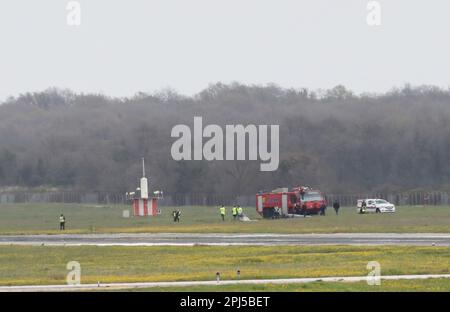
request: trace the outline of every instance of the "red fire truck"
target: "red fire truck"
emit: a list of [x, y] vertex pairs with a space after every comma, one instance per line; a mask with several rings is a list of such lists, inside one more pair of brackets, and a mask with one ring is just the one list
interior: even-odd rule
[[327, 204], [325, 197], [319, 190], [311, 189], [310, 187], [298, 186], [289, 190], [288, 188], [282, 188], [276, 189], [270, 192], [261, 192], [256, 195], [256, 211], [265, 218], [273, 218], [279, 216], [284, 216], [305, 215], [316, 214], [320, 212], [321, 208], [326, 208]]

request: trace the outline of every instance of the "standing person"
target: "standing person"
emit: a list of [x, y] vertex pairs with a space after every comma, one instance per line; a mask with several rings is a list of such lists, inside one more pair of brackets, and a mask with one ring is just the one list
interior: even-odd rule
[[66, 220], [64, 215], [62, 213], [59, 218], [60, 228], [60, 230], [65, 230], [65, 224]]
[[307, 206], [304, 204], [303, 203], [302, 209], [302, 213], [304, 218], [306, 218], [307, 214]]
[[219, 209], [222, 220], [223, 221], [225, 221], [225, 217], [226, 211], [225, 207], [222, 205], [221, 205], [220, 209]]
[[326, 210], [326, 206], [325, 205], [321, 205], [320, 210], [320, 215], [325, 216]]
[[280, 211], [279, 207], [275, 207], [274, 210], [274, 214], [273, 218], [277, 219], [280, 218]]
[[340, 205], [338, 201], [336, 200], [335, 202], [334, 200], [333, 207], [336, 213], [337, 216], [338, 214], [338, 212], [340, 208]]
[[364, 200], [363, 199], [360, 210], [360, 214], [361, 214], [365, 213], [366, 207], [366, 201]]
[[177, 222], [177, 211], [175, 210], [173, 210], [172, 214], [173, 218], [173, 222]]
[[243, 208], [242, 210], [241, 206], [238, 205], [237, 209], [238, 217], [241, 218], [243, 217]]
[[303, 200], [304, 198], [305, 193], [305, 189], [302, 187], [300, 190], [301, 199]]
[[176, 222], [180, 223], [178, 222], [180, 222], [181, 212], [179, 209], [176, 211]]
[[238, 214], [236, 205], [234, 205], [232, 209], [232, 211], [233, 219], [236, 220]]
[[300, 203], [296, 203], [294, 208], [295, 214], [300, 214], [301, 212], [301, 208], [299, 204]]

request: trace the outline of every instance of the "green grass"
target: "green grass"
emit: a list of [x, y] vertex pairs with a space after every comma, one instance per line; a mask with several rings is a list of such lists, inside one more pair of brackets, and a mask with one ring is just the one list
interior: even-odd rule
[[316, 216], [305, 219], [301, 218], [273, 220], [262, 220], [253, 207], [248, 207], [243, 210], [254, 222], [233, 222], [228, 208], [227, 220], [223, 223], [220, 219], [217, 207], [197, 207], [192, 206], [180, 207], [182, 214], [181, 223], [173, 224], [171, 217], [172, 207], [162, 207], [162, 215], [156, 217], [122, 218], [122, 212], [126, 209], [130, 210], [130, 206], [104, 206], [69, 204], [0, 204], [0, 234], [41, 233], [58, 233], [58, 217], [60, 213], [64, 213], [67, 219], [67, 228], [69, 233], [82, 233], [139, 232], [198, 232], [237, 233], [310, 233], [379, 232], [407, 232], [450, 233], [450, 206], [444, 206], [411, 206], [398, 207], [398, 212], [394, 214], [376, 214], [358, 215], [354, 207], [342, 208], [339, 217], [329, 208], [326, 217]]
[[235, 285], [200, 286], [182, 287], [162, 287], [134, 289], [127, 289], [127, 291], [166, 292], [401, 292], [450, 292], [450, 279], [441, 279], [411, 280], [382, 280], [381, 285], [375, 286], [370, 286], [365, 282], [316, 282], [301, 284], [281, 284]]
[[221, 272], [222, 279], [236, 279], [236, 269], [241, 270], [241, 279], [284, 278], [340, 276], [365, 276], [369, 273], [366, 268], [368, 261], [379, 261], [382, 275], [411, 274], [450, 274], [450, 247], [340, 246], [295, 246], [259, 247], [237, 246], [153, 247], [117, 247], [82, 246], [74, 247], [26, 246], [0, 246], [0, 285], [64, 284], [68, 271], [65, 267], [69, 261], [78, 261], [81, 266], [81, 283], [97, 283], [161, 281], [214, 280], [216, 271]]

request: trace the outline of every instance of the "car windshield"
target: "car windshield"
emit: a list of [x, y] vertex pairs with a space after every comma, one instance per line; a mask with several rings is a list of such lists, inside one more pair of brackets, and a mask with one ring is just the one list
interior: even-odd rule
[[323, 200], [323, 197], [318, 193], [305, 193], [303, 197], [303, 201], [319, 201]]
[[388, 203], [384, 200], [377, 200], [378, 205], [379, 204], [383, 204]]

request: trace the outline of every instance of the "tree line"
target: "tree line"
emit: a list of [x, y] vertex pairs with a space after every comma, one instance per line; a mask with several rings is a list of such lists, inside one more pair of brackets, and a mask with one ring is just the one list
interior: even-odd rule
[[[151, 188], [164, 190], [168, 193], [188, 194], [195, 192], [240, 195], [254, 194], [258, 191], [302, 184], [322, 188], [325, 192], [341, 193], [427, 189], [450, 190], [450, 90], [429, 86], [412, 87], [408, 85], [382, 94], [355, 94], [341, 85], [329, 90], [286, 89], [273, 85], [250, 85], [217, 83], [193, 96], [183, 96], [170, 89], [153, 94], [139, 93], [129, 98], [114, 98], [99, 94], [79, 94], [68, 90], [54, 89], [12, 97], [0, 104], [0, 186], [51, 187], [75, 190], [127, 191], [136, 187], [140, 176], [140, 158], [146, 158]], [[178, 124], [192, 125], [194, 116], [201, 116], [206, 123], [219, 125], [236, 124], [277, 124], [280, 131], [280, 162], [278, 170], [271, 172], [260, 172], [260, 161], [174, 161], [171, 156], [171, 129]]]

